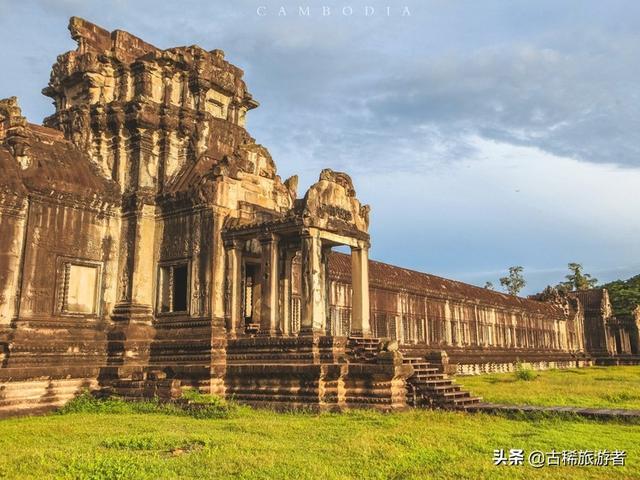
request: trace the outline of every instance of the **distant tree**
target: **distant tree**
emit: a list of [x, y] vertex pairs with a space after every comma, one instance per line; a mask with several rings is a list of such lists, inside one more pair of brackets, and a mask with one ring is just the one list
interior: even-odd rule
[[487, 281], [484, 286], [483, 288], [490, 290], [495, 290], [494, 284], [492, 282], [488, 281]]
[[618, 280], [602, 285], [602, 287], [607, 289], [614, 313], [618, 317], [626, 317], [630, 316], [637, 305], [640, 305], [640, 274], [625, 280]]
[[513, 295], [517, 295], [522, 289], [527, 284], [522, 274], [523, 270], [523, 266], [513, 266], [509, 268], [509, 272], [508, 276], [499, 279], [501, 286], [505, 288], [509, 294]]
[[589, 274], [583, 272], [583, 266], [578, 263], [569, 263], [568, 268], [571, 274], [565, 275], [566, 281], [561, 283], [557, 286], [560, 290], [567, 291], [581, 290], [593, 288], [597, 285], [598, 281]]

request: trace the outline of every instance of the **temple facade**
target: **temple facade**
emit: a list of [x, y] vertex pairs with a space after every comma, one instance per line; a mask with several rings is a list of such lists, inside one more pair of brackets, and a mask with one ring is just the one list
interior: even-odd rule
[[[246, 113], [258, 106], [244, 84], [243, 71], [227, 62], [221, 50], [208, 51], [196, 46], [159, 49], [124, 31], [108, 31], [75, 16], [68, 26], [78, 48], [59, 56], [43, 93], [54, 100], [55, 113], [38, 126], [25, 120], [15, 97], [0, 101], [0, 412], [30, 411], [62, 404], [84, 389], [127, 396], [175, 398], [186, 385], [255, 405], [340, 409], [358, 407], [392, 409], [423, 405], [462, 408], [479, 400], [452, 383], [446, 374], [511, 370], [516, 361], [526, 361], [539, 368], [588, 365], [595, 356], [638, 355], [638, 321], [591, 320], [592, 298], [583, 293], [524, 299], [369, 260], [369, 207], [360, 203], [349, 175], [325, 169], [304, 195], [298, 196], [296, 176], [282, 181], [268, 151], [245, 130]], [[347, 247], [349, 254], [332, 251], [337, 246]]]

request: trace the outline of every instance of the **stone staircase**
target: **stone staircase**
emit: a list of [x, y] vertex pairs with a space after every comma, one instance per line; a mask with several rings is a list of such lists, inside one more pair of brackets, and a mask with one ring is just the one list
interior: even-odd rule
[[[441, 372], [438, 367], [430, 363], [423, 357], [413, 356], [403, 353], [403, 363], [412, 365], [415, 373], [407, 379], [407, 403], [411, 406], [420, 408], [437, 408], [453, 410], [465, 410], [482, 405], [480, 397], [475, 397], [469, 392], [464, 390], [446, 374]], [[353, 361], [367, 363], [375, 363], [380, 349], [380, 338], [362, 338], [350, 337], [347, 344], [347, 352]]]
[[440, 372], [438, 368], [428, 363], [424, 358], [418, 357], [404, 356], [403, 363], [412, 365], [414, 373], [407, 381], [407, 398], [408, 404], [414, 407], [433, 408], [438, 408], [452, 410], [466, 410], [481, 402], [481, 398], [472, 396], [470, 392], [464, 390], [445, 374]]
[[347, 344], [347, 351], [350, 357], [364, 363], [370, 363], [375, 362], [375, 358], [379, 350], [380, 338], [368, 337], [364, 338], [360, 337], [349, 337]]

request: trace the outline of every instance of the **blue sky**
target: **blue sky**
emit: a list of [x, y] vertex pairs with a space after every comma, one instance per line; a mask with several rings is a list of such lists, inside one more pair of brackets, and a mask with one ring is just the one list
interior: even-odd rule
[[[302, 192], [326, 166], [351, 173], [360, 199], [371, 205], [372, 258], [481, 285], [502, 276], [510, 265], [522, 265], [529, 283], [524, 293], [533, 293], [564, 278], [567, 262], [579, 262], [602, 282], [640, 273], [640, 123], [638, 79], [640, 75], [640, 1], [392, 1], [198, 1], [0, 1], [0, 98], [17, 95], [29, 121], [38, 122], [53, 111], [49, 99], [41, 95], [56, 55], [76, 47], [66, 28], [69, 16], [79, 15], [108, 29], [125, 29], [162, 48], [194, 44], [224, 50], [228, 60], [244, 69], [249, 89], [262, 105], [249, 114], [248, 131], [271, 151], [282, 177], [300, 174]], [[298, 16], [298, 6], [309, 7], [309, 16]], [[365, 6], [373, 7], [375, 15], [365, 16]], [[322, 6], [329, 6], [331, 15], [323, 16]], [[343, 15], [342, 7], [351, 7], [352, 15]], [[405, 5], [411, 14], [401, 16]], [[287, 16], [277, 15], [284, 6]], [[386, 4], [394, 5], [387, 16]]]

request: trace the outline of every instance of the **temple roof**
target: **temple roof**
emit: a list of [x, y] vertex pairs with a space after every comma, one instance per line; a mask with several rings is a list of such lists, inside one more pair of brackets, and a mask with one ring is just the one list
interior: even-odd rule
[[27, 124], [25, 129], [26, 161], [22, 166], [9, 146], [0, 144], [0, 184], [15, 191], [25, 189], [44, 194], [52, 192], [66, 194], [82, 198], [102, 197], [106, 200], [115, 200], [118, 194], [117, 185], [112, 181], [103, 177], [87, 155], [82, 152], [70, 142], [64, 139], [61, 131], [37, 125]]
[[[563, 314], [562, 309], [550, 303], [533, 300], [506, 294], [460, 282], [376, 261], [369, 260], [369, 279], [371, 287], [380, 288], [389, 288], [408, 291], [421, 295], [443, 295], [453, 298], [510, 309], [519, 309], [526, 310], [532, 313], [558, 316]], [[350, 282], [351, 272], [351, 260], [349, 255], [331, 251], [329, 258], [329, 270], [331, 275]]]
[[9, 151], [1, 147], [0, 148], [0, 186], [14, 193], [21, 194], [27, 193], [20, 173], [18, 164]]

